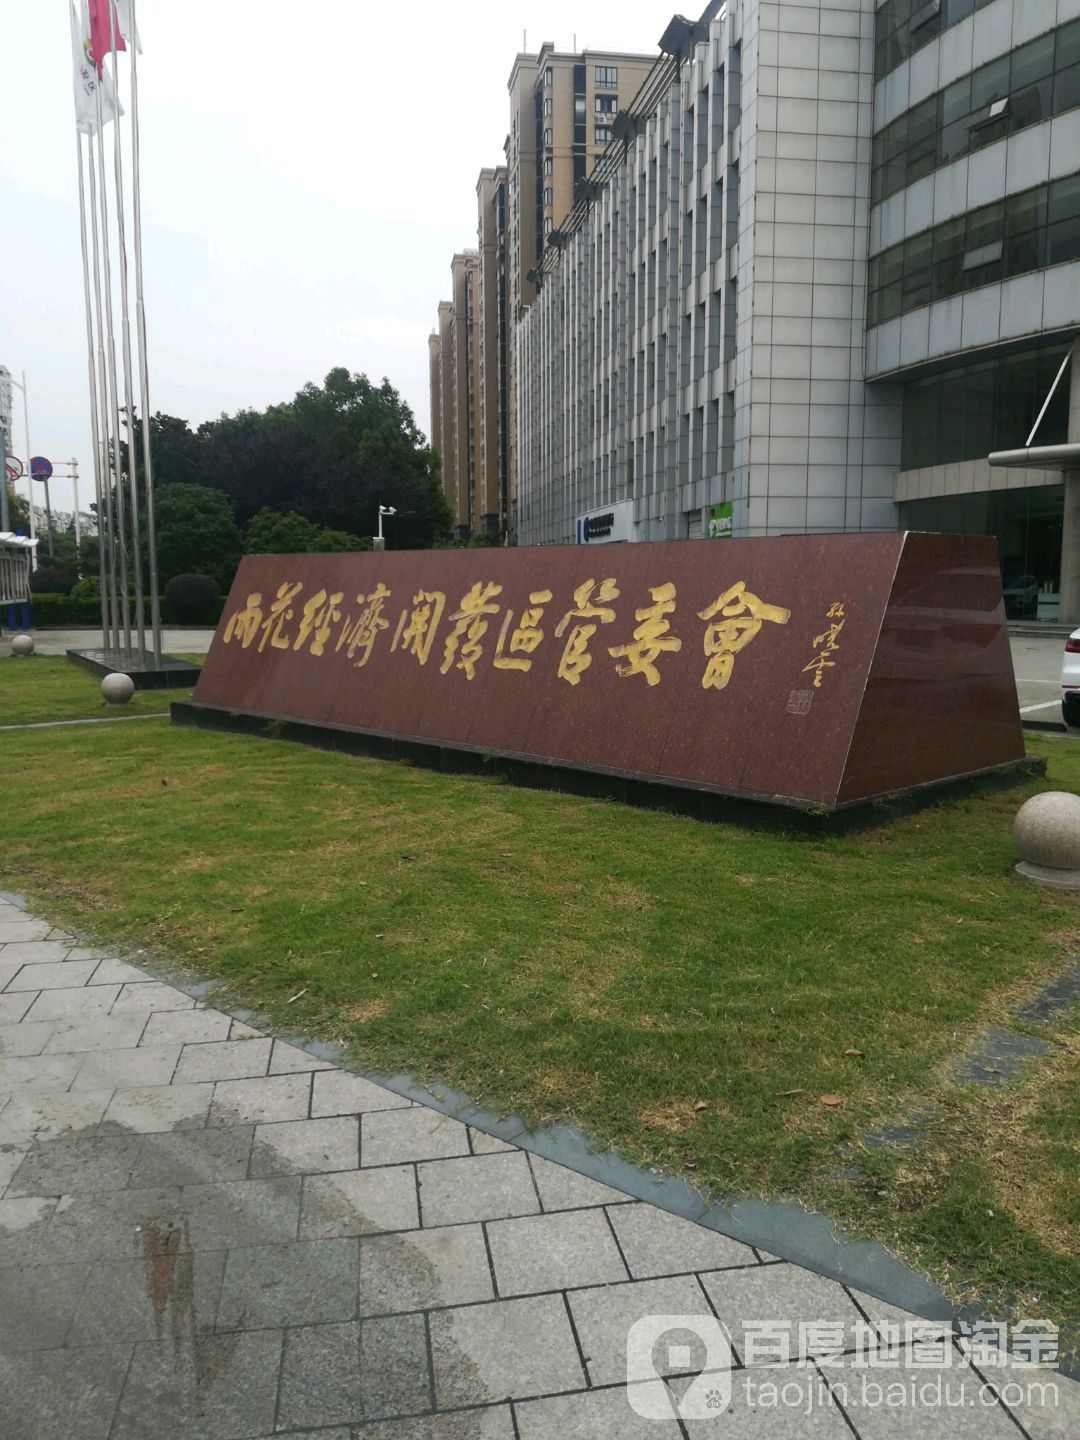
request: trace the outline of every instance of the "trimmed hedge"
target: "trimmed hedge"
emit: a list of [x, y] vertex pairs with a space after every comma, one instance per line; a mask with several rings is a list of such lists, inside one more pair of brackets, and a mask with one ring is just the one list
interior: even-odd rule
[[[100, 627], [101, 619], [100, 599], [96, 596], [73, 598], [69, 595], [43, 593], [31, 595], [32, 624], [39, 628], [64, 628], [91, 625]], [[162, 623], [168, 625], [180, 625], [164, 600], [161, 605]], [[214, 615], [205, 622], [215, 626], [224, 607], [225, 597], [220, 597]], [[147, 626], [149, 626], [149, 605], [147, 601], [144, 606]], [[134, 600], [131, 609], [134, 623]]]

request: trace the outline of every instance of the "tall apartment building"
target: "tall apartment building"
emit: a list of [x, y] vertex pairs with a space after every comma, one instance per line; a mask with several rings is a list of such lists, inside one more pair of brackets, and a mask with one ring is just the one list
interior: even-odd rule
[[[438, 350], [439, 395], [432, 391], [433, 442], [439, 447], [442, 466], [442, 486], [451, 510], [455, 534], [466, 538], [474, 530], [479, 444], [479, 395], [480, 333], [477, 316], [480, 265], [478, 252], [470, 250], [456, 254], [451, 262], [452, 300], [439, 305], [439, 332], [429, 337], [429, 353]], [[438, 411], [441, 432], [437, 436], [433, 422]]]
[[1080, 381], [1060, 382], [1036, 434], [1034, 455], [1025, 446], [1043, 403], [1080, 333], [1080, 0], [785, 0], [727, 0], [692, 24], [676, 16], [665, 32], [655, 78], [659, 102], [619, 123], [623, 158], [541, 261], [541, 289], [517, 330], [518, 538], [524, 543], [691, 537], [730, 523], [735, 536], [913, 527], [988, 532], [997, 535], [1011, 614], [1080, 621], [1080, 452], [1080, 406]]
[[586, 49], [579, 53], [558, 51], [546, 41], [536, 55], [517, 54], [508, 81], [510, 101], [510, 130], [505, 143], [507, 178], [507, 463], [510, 531], [516, 531], [517, 427], [516, 331], [521, 316], [535, 298], [536, 288], [531, 277], [546, 242], [572, 208], [577, 184], [586, 178], [610, 141], [615, 115], [630, 104], [653, 67], [655, 56]]
[[479, 276], [477, 317], [479, 345], [478, 410], [479, 453], [477, 458], [474, 509], [478, 531], [497, 535], [504, 530], [507, 511], [506, 426], [506, 341], [505, 318], [507, 173], [505, 167], [481, 170], [477, 183]]
[[[653, 65], [653, 57], [604, 51], [559, 52], [546, 43], [536, 55], [518, 54], [509, 79], [511, 122], [505, 145], [506, 165], [481, 170], [477, 182], [477, 273], [463, 293], [457, 268], [449, 314], [457, 340], [449, 375], [444, 357], [431, 371], [440, 375], [439, 395], [432, 378], [432, 441], [442, 453], [443, 480], [459, 535], [515, 533], [516, 442], [514, 350], [517, 319], [535, 296], [531, 274], [548, 236], [573, 206], [575, 187], [589, 172], [609, 142], [615, 114], [632, 100]], [[475, 444], [470, 457], [461, 449], [469, 385], [475, 389]], [[475, 325], [475, 362], [471, 367], [460, 336]], [[441, 435], [434, 419], [437, 410], [450, 417], [453, 436]], [[439, 329], [428, 346], [445, 357], [447, 341]], [[469, 300], [472, 318], [459, 319], [459, 306]]]

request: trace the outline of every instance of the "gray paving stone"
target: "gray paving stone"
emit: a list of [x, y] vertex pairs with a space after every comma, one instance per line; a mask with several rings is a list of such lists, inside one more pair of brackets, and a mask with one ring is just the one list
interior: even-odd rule
[[281, 1040], [274, 1040], [273, 1052], [269, 1067], [269, 1074], [294, 1073], [305, 1071], [323, 1070], [332, 1068], [324, 1061], [302, 1049]]
[[57, 1093], [41, 1092], [12, 1098], [0, 1113], [0, 1143], [23, 1143], [35, 1136], [40, 1139], [55, 1138], [64, 1134], [94, 1131], [98, 1126], [113, 1095], [111, 1090]]
[[[627, 1284], [571, 1292], [568, 1300], [587, 1363], [591, 1382], [594, 1386], [621, 1383], [626, 1377], [627, 1338], [631, 1326], [644, 1317], [654, 1315], [675, 1315], [713, 1317], [705, 1296], [694, 1277], [685, 1276], [666, 1279], [632, 1282]], [[703, 1348], [699, 1365], [705, 1357]], [[657, 1373], [665, 1373], [663, 1365]]]
[[562, 1296], [549, 1295], [434, 1311], [429, 1320], [437, 1408], [465, 1406], [511, 1398], [523, 1398], [584, 1388], [586, 1383]]
[[143, 1136], [129, 1183], [133, 1188], [172, 1185], [209, 1184], [243, 1180], [247, 1177], [254, 1127], [239, 1126], [227, 1128], [180, 1130]]
[[[662, 1440], [681, 1436], [682, 1432], [674, 1418], [668, 1421], [644, 1418], [630, 1407], [626, 1386], [620, 1385], [607, 1389], [580, 1392], [519, 1403], [514, 1406], [520, 1440], [612, 1440], [649, 1440], [652, 1436]], [[712, 1440], [728, 1440], [729, 1431], [716, 1428], [710, 1433]], [[662, 1389], [663, 1381], [654, 1381], [652, 1387]]]
[[286, 1333], [277, 1423], [284, 1428], [292, 1426], [325, 1426], [358, 1422], [363, 1419], [362, 1382], [360, 1359], [360, 1326], [358, 1322], [291, 1329]]
[[757, 1264], [756, 1257], [750, 1247], [690, 1221], [642, 1202], [611, 1208], [610, 1218], [631, 1273], [637, 1280], [665, 1275]]
[[[150, 977], [130, 964], [113, 957], [100, 958], [88, 983], [93, 984], [113, 983], [122, 984], [148, 982]], [[73, 963], [70, 954], [66, 963]]]
[[180, 1057], [180, 1045], [172, 1044], [118, 1049], [94, 1050], [78, 1057], [79, 1069], [71, 1089], [101, 1089], [111, 1085], [119, 1088], [169, 1085]]
[[217, 1313], [218, 1330], [297, 1326], [356, 1319], [357, 1311], [358, 1240], [349, 1238], [291, 1242], [274, 1245], [242, 1245], [230, 1250]]
[[108, 1259], [133, 1259], [143, 1254], [148, 1234], [168, 1234], [181, 1224], [181, 1193], [178, 1188], [162, 1188], [156, 1190], [83, 1193], [63, 1196], [57, 1201], [38, 1243], [39, 1264], [68, 1264]]
[[357, 1168], [359, 1161], [359, 1144], [358, 1121], [354, 1115], [321, 1119], [280, 1122], [256, 1127], [250, 1172], [252, 1176], [301, 1173], [308, 1174], [345, 1171]]
[[28, 1152], [26, 1148], [8, 1144], [0, 1144], [0, 1197], [4, 1196], [6, 1190]]
[[502, 1153], [511, 1151], [516, 1148], [508, 1142], [473, 1127], [469, 1127], [469, 1136], [473, 1154], [481, 1154]]
[[[63, 1021], [51, 1024], [52, 1034], [45, 1047], [44, 1053], [82, 1053], [100, 1050], [119, 1050], [137, 1046], [145, 1028], [145, 1017], [140, 1015], [120, 1018], [98, 1015], [88, 1024], [85, 1019], [77, 1022]], [[28, 1022], [22, 1022], [25, 1028]]]
[[[30, 1350], [59, 1348], [64, 1345], [71, 1323], [73, 1311], [85, 1284], [90, 1267], [85, 1264], [66, 1266], [37, 1266], [32, 1269], [0, 1268], [0, 1353], [10, 1354]], [[98, 1335], [98, 1344], [107, 1337]]]
[[479, 1225], [461, 1225], [365, 1238], [360, 1247], [359, 1315], [366, 1316], [467, 1304], [495, 1298], [483, 1232]]
[[344, 1071], [331, 1069], [315, 1073], [312, 1094], [311, 1115], [315, 1117], [372, 1111], [412, 1108], [410, 1101], [371, 1081]]
[[[1005, 1408], [981, 1403], [982, 1379], [963, 1361], [941, 1369], [929, 1366], [861, 1369], [843, 1372], [847, 1382], [843, 1404], [861, 1440], [947, 1440], [1015, 1440], [1018, 1432]], [[891, 1392], [895, 1396], [906, 1393], [907, 1403], [889, 1402], [883, 1398]], [[830, 1366], [826, 1372], [832, 1380], [839, 1379]], [[1073, 1430], [1060, 1432], [1071, 1437], [1077, 1433]], [[954, 1397], [950, 1405], [941, 1396]], [[956, 1403], [960, 1395], [967, 1397], [962, 1403]], [[912, 1399], [912, 1383], [917, 1387]], [[1036, 1428], [1031, 1434], [1040, 1437]]]
[[416, 1106], [407, 1110], [372, 1112], [365, 1113], [361, 1120], [361, 1163], [366, 1167], [469, 1154], [467, 1131], [461, 1123], [423, 1106]]
[[27, 1267], [41, 1263], [42, 1241], [50, 1219], [58, 1204], [55, 1199], [31, 1197], [0, 1200], [0, 1269]]
[[17, 912], [18, 918], [7, 918], [7, 912], [0, 914], [0, 945], [45, 939], [51, 927], [44, 921], [29, 919]]
[[1033, 1369], [1019, 1365], [1010, 1358], [994, 1366], [979, 1367], [987, 1382], [991, 1384], [1032, 1440], [1075, 1440], [1080, 1434], [1080, 1384], [1054, 1370]]
[[205, 1124], [211, 1102], [213, 1086], [209, 1084], [138, 1086], [116, 1090], [106, 1112], [105, 1123], [119, 1126], [138, 1133], [147, 1133], [184, 1128], [200, 1128]]
[[[685, 1418], [685, 1428], [690, 1440], [714, 1440], [721, 1434], [725, 1440], [759, 1440], [764, 1433], [771, 1440], [851, 1440], [852, 1433], [840, 1410], [814, 1367], [785, 1367], [781, 1370], [736, 1371], [731, 1377], [730, 1400], [722, 1412], [706, 1418]], [[669, 1381], [672, 1396], [680, 1403], [690, 1382], [688, 1378]], [[859, 1374], [873, 1381], [876, 1372], [866, 1369]], [[934, 1429], [917, 1432], [932, 1440]]]
[[179, 1081], [211, 1081], [241, 1079], [266, 1075], [272, 1043], [269, 1039], [197, 1043], [184, 1047], [176, 1077]]
[[136, 1345], [116, 1417], [111, 1440], [145, 1440], [149, 1436], [172, 1437], [181, 1440], [231, 1440], [273, 1433], [281, 1343], [280, 1331], [264, 1330], [244, 1333], [202, 1334], [191, 1340], [165, 1341]]
[[[509, 1406], [493, 1405], [487, 1407], [386, 1422], [378, 1422], [353, 1428], [351, 1440], [516, 1440]], [[292, 1440], [302, 1440], [297, 1436]]]
[[37, 992], [19, 992], [11, 994], [0, 994], [0, 1025], [4, 1026], [13, 1025], [19, 1023], [37, 997]]
[[351, 1428], [340, 1428], [336, 1427], [332, 1429], [320, 1429], [316, 1431], [306, 1430], [302, 1432], [298, 1431], [292, 1431], [287, 1434], [275, 1432], [274, 1440], [351, 1440], [357, 1432]]
[[115, 1343], [190, 1338], [212, 1332], [226, 1259], [225, 1251], [191, 1252], [179, 1248], [184, 1234], [181, 1227], [173, 1231], [146, 1230], [140, 1236], [144, 1251], [138, 1260], [105, 1260], [93, 1264], [73, 1315], [68, 1345], [98, 1344], [103, 1338]]
[[418, 1165], [422, 1215], [425, 1224], [434, 1226], [538, 1213], [539, 1205], [525, 1153], [516, 1152], [447, 1160]]
[[632, 1201], [633, 1197], [557, 1163], [531, 1153], [529, 1159], [544, 1211], [553, 1211]]
[[541, 1293], [570, 1287], [614, 1283], [629, 1278], [602, 1208], [496, 1221], [488, 1225], [488, 1238], [500, 1296]]
[[194, 1009], [196, 1001], [165, 983], [144, 981], [139, 983], [123, 985], [115, 1004], [113, 1013], [119, 1014], [145, 1012], [162, 1010], [169, 1011]]
[[45, 1023], [39, 1024], [24, 1023], [0, 1026], [0, 1057], [31, 1056], [39, 1055], [53, 1034], [55, 1029], [53, 1025]]
[[240, 1123], [266, 1123], [307, 1118], [311, 1075], [300, 1074], [216, 1082], [208, 1124], [214, 1125], [234, 1125]]
[[18, 962], [12, 962], [6, 963], [0, 958], [0, 991], [4, 990], [11, 980], [15, 978], [24, 967]]
[[856, 1328], [864, 1319], [840, 1284], [795, 1265], [786, 1264], [729, 1270], [700, 1275], [701, 1281], [721, 1321], [726, 1325], [739, 1357], [747, 1364], [757, 1363], [754, 1354], [748, 1354], [746, 1320], [784, 1324], [790, 1337], [789, 1358], [796, 1359], [799, 1349], [799, 1324], [834, 1323], [844, 1326], [844, 1349], [851, 1349], [856, 1343]]
[[72, 947], [70, 941], [63, 942], [44, 940], [36, 940], [4, 944], [0, 950], [0, 962], [6, 964], [17, 963], [21, 966], [47, 964], [63, 961]]
[[108, 1014], [119, 996], [120, 986], [103, 986], [46, 990], [37, 994], [27, 1014], [33, 1022], [60, 1021], [83, 1022]]
[[0, 1090], [25, 1092], [34, 1091], [67, 1091], [81, 1064], [81, 1058], [62, 1055], [41, 1055], [0, 1059]]
[[218, 1249], [241, 1245], [272, 1244], [296, 1239], [301, 1197], [301, 1181], [299, 1177], [187, 1186], [183, 1190], [183, 1203], [191, 1249]]
[[146, 1022], [141, 1044], [148, 1044], [175, 1042], [186, 1043], [221, 1041], [228, 1038], [231, 1022], [230, 1017], [214, 1010], [196, 1009], [180, 1011], [153, 1011]]
[[314, 1176], [305, 1179], [300, 1234], [306, 1237], [326, 1237], [367, 1234], [412, 1229], [419, 1225], [415, 1176], [412, 1165]]
[[372, 1420], [417, 1413], [431, 1407], [432, 1391], [425, 1322], [422, 1314], [391, 1316], [365, 1320], [361, 1325], [360, 1358], [364, 1416]]
[[36, 1144], [29, 1150], [10, 1183], [9, 1196], [54, 1196], [99, 1190], [116, 1190], [126, 1187], [141, 1144], [137, 1136], [95, 1135], [52, 1140]]
[[230, 1018], [231, 1024], [228, 1039], [254, 1039], [263, 1038], [260, 1031], [238, 1019]]
[[5, 988], [9, 993], [25, 990], [43, 990], [60, 989], [85, 985], [96, 967], [94, 962], [78, 962], [71, 964], [55, 962], [23, 964]]
[[107, 1440], [117, 1401], [127, 1373], [131, 1346], [100, 1347], [41, 1351], [0, 1357], [0, 1392], [3, 1396], [3, 1440], [102, 1440]]

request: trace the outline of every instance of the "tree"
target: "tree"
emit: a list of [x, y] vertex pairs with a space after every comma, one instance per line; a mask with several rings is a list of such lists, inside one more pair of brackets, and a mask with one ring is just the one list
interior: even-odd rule
[[353, 535], [343, 531], [316, 527], [295, 511], [279, 512], [264, 508], [253, 517], [247, 529], [244, 544], [246, 554], [341, 552], [371, 550], [371, 539]]
[[280, 512], [264, 508], [254, 515], [247, 528], [244, 543], [244, 552], [250, 554], [308, 553], [315, 549], [314, 541], [318, 533], [316, 526], [294, 511]]
[[243, 549], [242, 535], [235, 521], [231, 501], [219, 490], [201, 485], [172, 484], [163, 486], [156, 494], [156, 510], [159, 575], [162, 588], [177, 574], [204, 574], [213, 577], [224, 591], [229, 588]]

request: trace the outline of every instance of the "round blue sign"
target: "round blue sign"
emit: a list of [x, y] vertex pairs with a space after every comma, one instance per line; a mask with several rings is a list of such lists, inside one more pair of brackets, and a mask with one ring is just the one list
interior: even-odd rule
[[41, 456], [31, 457], [30, 464], [30, 472], [32, 480], [47, 481], [53, 475], [53, 467], [51, 461]]

